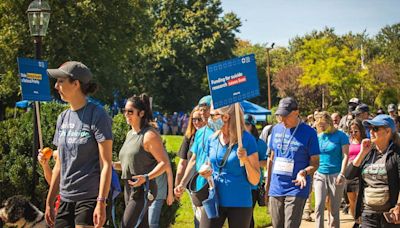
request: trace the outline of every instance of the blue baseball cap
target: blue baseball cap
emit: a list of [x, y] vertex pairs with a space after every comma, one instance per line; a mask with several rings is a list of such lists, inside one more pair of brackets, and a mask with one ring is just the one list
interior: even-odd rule
[[211, 95], [207, 95], [203, 97], [199, 100], [198, 105], [199, 106], [211, 106], [212, 99]]
[[256, 120], [254, 116], [250, 114], [246, 114], [245, 113], [244, 118], [246, 124], [250, 124], [255, 126], [256, 124]]
[[275, 113], [277, 115], [285, 116], [289, 115], [292, 111], [298, 110], [298, 105], [295, 99], [291, 97], [285, 97], [280, 100], [277, 110]]
[[391, 128], [392, 132], [392, 133], [396, 131], [396, 128], [395, 123], [391, 117], [391, 116], [385, 114], [377, 115], [377, 116], [371, 120], [365, 120], [362, 122], [364, 126], [368, 128], [372, 126], [378, 126], [376, 127], [383, 126]]

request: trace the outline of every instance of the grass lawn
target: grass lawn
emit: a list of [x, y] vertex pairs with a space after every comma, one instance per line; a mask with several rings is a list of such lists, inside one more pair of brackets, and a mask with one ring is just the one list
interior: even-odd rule
[[[177, 213], [176, 223], [172, 226], [179, 228], [193, 227], [193, 212], [190, 201], [189, 196], [186, 192], [180, 201], [181, 205]], [[254, 214], [256, 227], [265, 227], [271, 225], [271, 219], [267, 211], [267, 207], [258, 207], [258, 204], [254, 210]], [[183, 137], [181, 136], [161, 136], [166, 142], [166, 148], [168, 152], [177, 153], [180, 147]], [[180, 160], [177, 156], [174, 162], [176, 163]]]

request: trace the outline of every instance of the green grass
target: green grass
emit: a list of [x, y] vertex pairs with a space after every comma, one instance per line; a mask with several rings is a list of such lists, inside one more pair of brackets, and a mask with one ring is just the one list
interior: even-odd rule
[[[193, 212], [189, 196], [186, 192], [181, 199], [180, 204], [181, 204], [177, 214], [176, 222], [172, 227], [186, 228], [193, 227]], [[267, 211], [267, 207], [260, 207], [259, 208], [257, 204], [254, 210], [255, 224], [256, 227], [266, 227], [271, 225], [271, 219]], [[161, 136], [166, 142], [166, 148], [168, 152], [177, 153], [183, 140], [183, 136]], [[174, 162], [176, 163], [180, 160], [177, 156]]]

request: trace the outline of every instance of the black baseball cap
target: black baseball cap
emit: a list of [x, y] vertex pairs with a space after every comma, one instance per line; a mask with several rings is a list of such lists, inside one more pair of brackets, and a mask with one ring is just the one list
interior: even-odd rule
[[355, 111], [352, 112], [352, 114], [357, 115], [365, 112], [369, 112], [369, 108], [367, 104], [362, 103], [356, 107]]
[[93, 76], [90, 70], [87, 66], [80, 62], [76, 61], [68, 61], [64, 63], [58, 68], [56, 69], [48, 69], [47, 72], [49, 76], [57, 79], [58, 78], [67, 78], [69, 77], [75, 80], [79, 80], [81, 82], [86, 84], [87, 83], [93, 78]]
[[292, 111], [298, 110], [298, 105], [295, 99], [291, 97], [285, 97], [280, 100], [278, 108], [276, 112], [275, 113], [276, 115], [285, 116], [289, 115]]

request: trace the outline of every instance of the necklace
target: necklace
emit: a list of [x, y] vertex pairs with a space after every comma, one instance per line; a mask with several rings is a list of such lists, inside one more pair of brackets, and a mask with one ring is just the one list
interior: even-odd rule
[[290, 137], [285, 151], [283, 151], [283, 146], [285, 139], [286, 132], [287, 128], [285, 128], [282, 138], [281, 143], [281, 149], [282, 155], [286, 154], [287, 153], [290, 146], [292, 140], [296, 133], [299, 126], [301, 122], [301, 120], [299, 119], [297, 124], [293, 132]]

